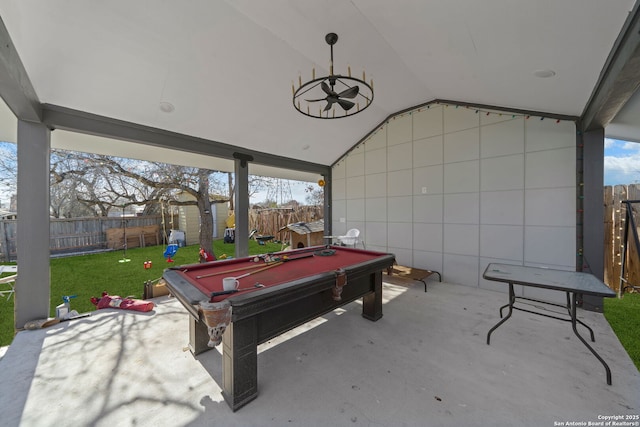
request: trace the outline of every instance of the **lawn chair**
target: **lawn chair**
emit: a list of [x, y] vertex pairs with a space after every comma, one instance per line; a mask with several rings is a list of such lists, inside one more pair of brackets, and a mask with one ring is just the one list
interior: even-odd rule
[[360, 230], [354, 228], [347, 231], [346, 235], [342, 236], [339, 236], [338, 239], [342, 245], [347, 246], [356, 247], [359, 241]]
[[[325, 239], [337, 239], [339, 244], [343, 246], [349, 246], [355, 248], [360, 241], [359, 237], [360, 231], [354, 228], [347, 231], [346, 235], [336, 236], [324, 236]], [[364, 241], [362, 241], [363, 249], [364, 247]]]
[[17, 274], [12, 275], [0, 278], [0, 287], [4, 288], [6, 284], [9, 289], [4, 289], [0, 290], [0, 296], [7, 296], [7, 301], [9, 300], [15, 291], [15, 283], [17, 276]]

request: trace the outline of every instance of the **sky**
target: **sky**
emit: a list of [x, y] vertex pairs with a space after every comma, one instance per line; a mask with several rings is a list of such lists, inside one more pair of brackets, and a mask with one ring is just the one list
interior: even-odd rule
[[640, 183], [640, 143], [622, 141], [606, 138], [605, 143], [604, 172], [604, 185], [611, 185]]
[[258, 204], [265, 201], [269, 197], [275, 197], [278, 203], [283, 203], [292, 199], [297, 201], [302, 204], [305, 204], [307, 195], [305, 189], [310, 184], [316, 184], [299, 181], [287, 180], [282, 180], [283, 186], [279, 194], [270, 194], [266, 191], [257, 192], [250, 197], [250, 204]]

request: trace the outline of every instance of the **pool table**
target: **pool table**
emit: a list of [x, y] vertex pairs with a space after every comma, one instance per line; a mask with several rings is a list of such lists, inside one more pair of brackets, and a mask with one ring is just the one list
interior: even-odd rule
[[[374, 322], [382, 317], [382, 272], [394, 264], [395, 258], [393, 254], [336, 246], [317, 246], [255, 257], [247, 257], [174, 267], [165, 270], [163, 276], [170, 291], [189, 312], [189, 347], [194, 355], [206, 350], [222, 341], [223, 365], [222, 394], [231, 409], [235, 411], [257, 397], [257, 345], [359, 298], [363, 298], [363, 317]], [[212, 305], [229, 308], [224, 320], [216, 320], [221, 326], [216, 329], [203, 309]], [[222, 282], [223, 277], [236, 277], [239, 281], [239, 292], [224, 293]]]

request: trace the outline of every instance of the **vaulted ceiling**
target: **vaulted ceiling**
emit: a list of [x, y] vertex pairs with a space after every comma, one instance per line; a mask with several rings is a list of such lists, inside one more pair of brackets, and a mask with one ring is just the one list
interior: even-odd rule
[[[39, 102], [75, 110], [320, 165], [330, 165], [393, 113], [438, 99], [580, 117], [585, 112], [635, 0], [349, 0], [191, 0], [186, 2], [151, 0], [124, 1], [52, 0], [0, 0], [0, 14]], [[347, 67], [374, 80], [375, 97], [371, 107], [355, 116], [333, 120], [312, 119], [297, 112], [292, 105], [292, 84], [310, 79], [314, 67], [318, 76], [329, 72], [329, 48], [324, 39], [327, 32], [336, 32], [340, 38], [334, 47], [335, 73], [347, 74]], [[53, 145], [71, 148], [95, 146], [94, 150], [127, 150], [127, 145], [102, 139], [84, 140], [63, 132], [54, 133]], [[167, 154], [177, 163], [186, 153]], [[175, 108], [169, 114], [160, 107], [167, 102]], [[542, 71], [554, 75], [544, 78], [536, 76]]]

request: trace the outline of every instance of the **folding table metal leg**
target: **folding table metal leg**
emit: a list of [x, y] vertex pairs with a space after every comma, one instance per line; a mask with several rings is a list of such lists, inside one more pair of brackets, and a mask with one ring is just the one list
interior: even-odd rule
[[487, 345], [491, 344], [490, 343], [490, 337], [493, 331], [505, 322], [511, 317], [513, 310], [513, 305], [515, 302], [515, 294], [513, 284], [509, 282], [509, 302], [508, 306], [509, 308], [508, 314], [497, 323], [494, 327], [490, 329], [487, 335]]
[[577, 319], [576, 292], [573, 292], [571, 296], [571, 321], [573, 330], [575, 334], [582, 342], [602, 364], [605, 368], [606, 372], [607, 384], [610, 385], [612, 384], [610, 368], [600, 355], [596, 352], [578, 332], [576, 327]]
[[[578, 319], [576, 319], [576, 322], [581, 324], [583, 326], [588, 329], [590, 333], [590, 337], [592, 342], [595, 342], [595, 336], [593, 330], [587, 325]], [[567, 308], [570, 315], [571, 315], [571, 304], [569, 292], [566, 292], [567, 300]], [[574, 306], [576, 303], [575, 298], [573, 304]]]

